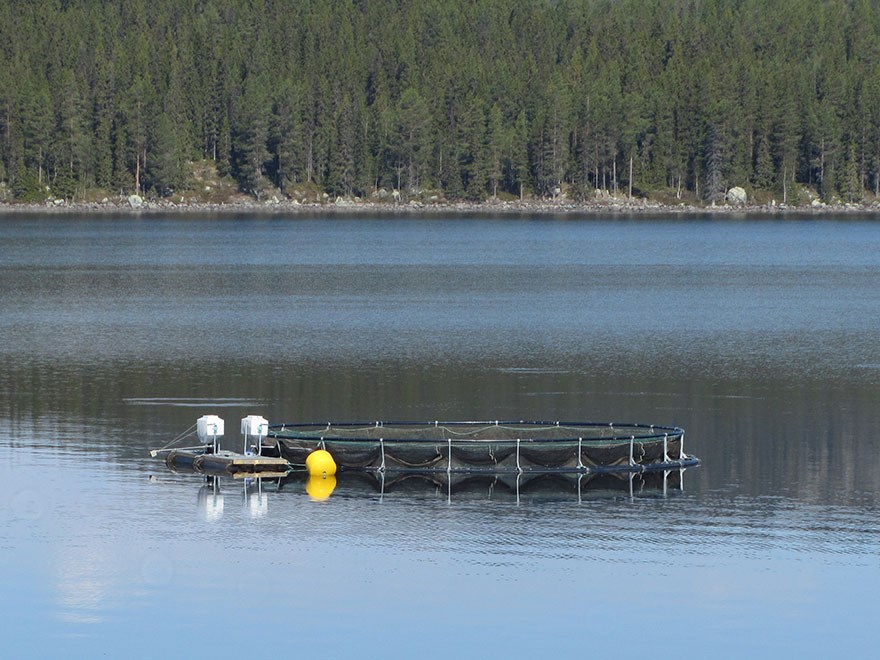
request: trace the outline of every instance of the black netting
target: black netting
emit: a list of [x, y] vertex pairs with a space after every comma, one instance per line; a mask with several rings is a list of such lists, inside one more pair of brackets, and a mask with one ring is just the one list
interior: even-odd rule
[[309, 453], [317, 449], [329, 451], [342, 469], [456, 471], [582, 471], [600, 468], [638, 469], [648, 465], [658, 466], [680, 462], [686, 458], [682, 451], [683, 430], [679, 428], [631, 424], [535, 422], [402, 422], [295, 424], [272, 425], [269, 435], [277, 440], [281, 452], [291, 463], [302, 464]]

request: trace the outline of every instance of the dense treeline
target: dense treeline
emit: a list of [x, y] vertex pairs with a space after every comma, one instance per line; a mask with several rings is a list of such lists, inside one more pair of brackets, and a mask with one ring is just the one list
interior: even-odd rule
[[596, 190], [691, 192], [708, 201], [733, 184], [790, 197], [800, 184], [811, 186], [825, 197], [860, 198], [880, 187], [880, 10], [870, 0], [111, 0], [6, 0], [0, 3], [0, 179], [16, 197], [71, 196], [87, 189], [165, 194], [186, 185], [187, 162], [209, 158], [244, 191], [259, 195], [271, 185], [287, 192], [300, 185], [340, 195], [364, 195], [383, 187], [404, 191], [439, 190], [449, 197], [480, 199], [501, 193], [551, 195], [562, 189], [581, 196]]

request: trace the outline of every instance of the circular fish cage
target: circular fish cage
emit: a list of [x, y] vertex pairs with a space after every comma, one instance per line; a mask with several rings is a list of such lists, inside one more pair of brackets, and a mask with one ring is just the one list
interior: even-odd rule
[[329, 452], [341, 470], [437, 472], [632, 472], [669, 469], [698, 465], [699, 460], [684, 453], [684, 430], [678, 427], [623, 423], [517, 421], [462, 421], [444, 422], [379, 421], [368, 422], [272, 424], [268, 431], [269, 445], [274, 444], [280, 455], [294, 465], [304, 465], [307, 456], [318, 448]]

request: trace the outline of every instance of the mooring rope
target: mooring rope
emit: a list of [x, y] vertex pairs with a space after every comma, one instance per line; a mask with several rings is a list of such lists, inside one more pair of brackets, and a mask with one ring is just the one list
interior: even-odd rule
[[162, 451], [168, 448], [174, 444], [186, 438], [193, 434], [198, 424], [194, 424], [157, 451]]

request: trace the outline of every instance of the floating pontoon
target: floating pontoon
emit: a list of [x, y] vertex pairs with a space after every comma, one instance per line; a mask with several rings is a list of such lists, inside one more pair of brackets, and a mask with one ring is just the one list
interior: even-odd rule
[[[262, 417], [251, 415], [241, 419], [241, 432], [244, 437], [243, 453], [220, 449], [219, 440], [224, 434], [225, 427], [224, 420], [214, 415], [205, 415], [198, 419], [195, 425], [173, 440], [164, 447], [150, 452], [151, 456], [164, 458], [167, 466], [173, 470], [194, 471], [203, 474], [217, 476], [224, 475], [236, 477], [258, 476], [263, 477], [278, 477], [286, 475], [291, 469], [289, 462], [280, 456], [264, 456], [259, 453], [268, 428], [268, 422]], [[194, 431], [197, 435], [201, 444], [197, 446], [172, 448], [171, 445], [191, 436]]]

